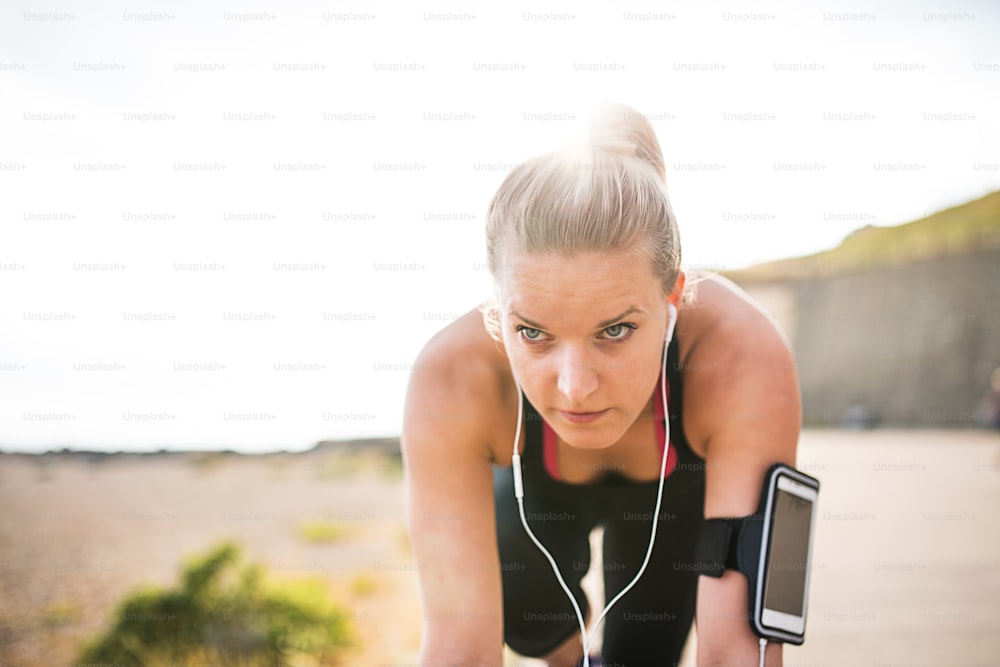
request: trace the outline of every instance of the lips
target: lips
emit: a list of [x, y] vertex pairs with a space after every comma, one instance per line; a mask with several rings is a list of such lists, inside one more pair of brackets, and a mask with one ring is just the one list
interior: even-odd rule
[[598, 419], [605, 414], [609, 410], [605, 409], [605, 410], [594, 412], [579, 412], [559, 411], [563, 418], [572, 423], [583, 424], [592, 422]]

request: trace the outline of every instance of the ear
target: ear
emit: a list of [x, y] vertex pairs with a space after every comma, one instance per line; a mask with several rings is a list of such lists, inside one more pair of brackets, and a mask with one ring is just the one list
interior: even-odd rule
[[682, 270], [678, 275], [674, 288], [668, 297], [668, 301], [674, 305], [679, 310], [683, 295], [686, 277]]

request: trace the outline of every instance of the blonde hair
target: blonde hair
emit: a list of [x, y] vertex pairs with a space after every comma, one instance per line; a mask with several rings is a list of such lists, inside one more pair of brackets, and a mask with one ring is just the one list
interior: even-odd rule
[[[504, 269], [503, 256], [512, 249], [530, 253], [554, 252], [569, 256], [582, 251], [624, 250], [635, 247], [646, 253], [666, 295], [673, 290], [681, 270], [681, 249], [676, 220], [667, 196], [663, 154], [652, 125], [641, 113], [625, 105], [604, 102], [591, 117], [588, 131], [580, 143], [534, 157], [515, 168], [502, 183], [487, 208], [486, 229], [488, 267], [497, 285]], [[496, 294], [481, 307], [488, 331], [499, 340], [498, 298]]]

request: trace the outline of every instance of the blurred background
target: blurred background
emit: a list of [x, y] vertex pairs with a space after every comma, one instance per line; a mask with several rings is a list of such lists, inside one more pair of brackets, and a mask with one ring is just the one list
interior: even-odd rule
[[[681, 231], [685, 269], [718, 272], [745, 288], [772, 316], [795, 350], [804, 402], [803, 464], [830, 483], [825, 532], [830, 545], [885, 543], [862, 554], [831, 551], [812, 585], [847, 596], [831, 607], [814, 598], [810, 642], [785, 652], [787, 664], [837, 664], [845, 645], [858, 647], [849, 664], [991, 664], [1000, 620], [984, 603], [1000, 596], [996, 575], [1000, 455], [992, 424], [1000, 408], [1000, 75], [1000, 9], [991, 2], [725, 3], [457, 5], [204, 3], [78, 4], [56, 1], [45, 6], [13, 1], [0, 12], [0, 380], [0, 662], [20, 665], [69, 664], [81, 656], [79, 645], [124, 617], [115, 604], [138, 584], [181, 585], [183, 559], [232, 539], [275, 573], [319, 577], [357, 629], [353, 664], [416, 664], [421, 610], [406, 536], [398, 442], [405, 391], [414, 358], [426, 339], [489, 295], [482, 218], [493, 193], [515, 164], [575, 137], [590, 105], [602, 98], [623, 102], [650, 118], [665, 153], [668, 188]], [[942, 658], [916, 640], [942, 627], [963, 637]], [[864, 643], [886, 634], [910, 655]], [[407, 629], [389, 639], [378, 632], [389, 617]], [[328, 660], [305, 646], [294, 660]], [[868, 487], [848, 495], [835, 482]]]

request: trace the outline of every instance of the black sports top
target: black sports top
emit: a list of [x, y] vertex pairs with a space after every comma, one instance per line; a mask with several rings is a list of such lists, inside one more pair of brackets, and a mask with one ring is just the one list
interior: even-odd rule
[[[704, 460], [692, 451], [685, 435], [682, 422], [683, 406], [683, 376], [678, 358], [679, 352], [676, 335], [668, 346], [667, 363], [667, 400], [670, 423], [670, 446], [665, 473], [664, 495], [692, 492], [704, 486]], [[553, 432], [527, 398], [522, 395], [524, 410], [525, 447], [522, 462], [525, 478], [533, 478], [533, 484], [554, 485], [570, 493], [575, 489], [585, 490], [597, 487], [632, 486], [658, 486], [659, 478], [641, 482], [628, 479], [613, 469], [607, 471], [596, 481], [582, 484], [560, 481], [555, 464], [555, 442]], [[656, 410], [659, 453], [662, 458], [664, 434], [660, 382], [658, 380], [654, 405]]]

